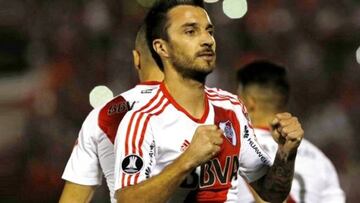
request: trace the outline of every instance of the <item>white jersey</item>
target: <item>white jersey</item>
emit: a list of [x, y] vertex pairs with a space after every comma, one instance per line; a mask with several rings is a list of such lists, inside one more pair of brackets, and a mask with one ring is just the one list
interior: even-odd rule
[[217, 124], [224, 132], [224, 142], [221, 146], [222, 150], [217, 157], [194, 170], [173, 195], [168, 202], [203, 202], [207, 201], [218, 202], [238, 202], [238, 193], [237, 186], [240, 175], [250, 182], [257, 180], [265, 174], [272, 163], [267, 155], [256, 142], [253, 130], [247, 116], [246, 109], [236, 96], [222, 90], [206, 88], [205, 112], [201, 119], [194, 118], [175, 101], [168, 92], [163, 82], [157, 90], [155, 96], [149, 95], [150, 99], [146, 98], [149, 102], [138, 109], [133, 109], [127, 113], [120, 124], [115, 143], [115, 190], [139, 183], [159, 173], [183, 153], [190, 144], [195, 131], [199, 125]]
[[79, 184], [92, 186], [101, 184], [103, 174], [104, 174], [110, 193], [111, 202], [116, 202], [114, 195], [114, 167], [115, 163], [114, 148], [114, 142], [119, 123], [127, 112], [141, 104], [141, 102], [146, 102], [146, 99], [139, 99], [145, 94], [152, 94], [154, 88], [160, 84], [157, 82], [149, 82], [140, 84], [128, 91], [121, 94], [110, 101], [103, 106], [92, 110], [85, 120], [79, 133], [78, 138], [64, 172], [62, 178], [68, 181]]
[[[295, 164], [295, 169], [294, 178], [290, 194], [291, 202], [306, 203], [345, 203], [345, 196], [343, 191], [340, 187], [336, 170], [328, 158], [315, 146], [305, 139], [303, 139], [298, 149]], [[260, 144], [263, 148], [271, 157], [275, 157], [278, 145], [273, 139], [269, 130], [260, 128], [255, 128], [255, 133]], [[242, 181], [242, 185], [240, 185], [241, 193], [241, 198], [240, 202], [247, 203], [254, 202], [254, 199], [244, 181]]]

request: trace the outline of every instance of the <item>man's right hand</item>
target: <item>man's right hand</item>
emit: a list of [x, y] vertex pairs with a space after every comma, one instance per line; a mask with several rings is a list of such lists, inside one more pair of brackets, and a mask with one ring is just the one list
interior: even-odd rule
[[214, 157], [220, 152], [221, 148], [222, 147], [220, 147], [223, 142], [223, 131], [220, 129], [215, 125], [202, 125], [197, 128], [188, 149], [183, 153], [187, 155], [187, 156], [191, 158], [191, 162], [194, 167], [196, 167], [208, 161]]

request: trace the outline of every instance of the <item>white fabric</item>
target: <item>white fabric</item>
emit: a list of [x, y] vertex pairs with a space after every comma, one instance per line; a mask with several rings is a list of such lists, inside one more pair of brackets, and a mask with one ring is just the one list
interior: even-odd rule
[[[104, 173], [110, 193], [111, 203], [116, 202], [114, 195], [114, 164], [115, 160], [114, 155], [114, 146], [108, 137], [108, 135], [103, 131], [99, 125], [101, 121], [106, 128], [109, 122], [120, 122], [112, 120], [115, 119], [108, 114], [105, 121], [100, 119], [100, 111], [107, 111], [109, 112], [119, 105], [118, 101], [120, 97], [127, 101], [134, 110], [139, 106], [141, 106], [141, 102], [146, 102], [146, 99], [138, 99], [144, 95], [151, 95], [155, 92], [151, 91], [159, 84], [148, 85], [144, 84], [145, 85], [138, 85], [132, 89], [116, 97], [103, 106], [92, 110], [85, 120], [79, 133], [77, 142], [68, 161], [62, 177], [63, 179], [77, 184], [93, 186], [94, 185], [100, 185], [102, 181], [102, 177]], [[118, 111], [125, 110], [123, 109], [118, 109]]]
[[[237, 182], [240, 178], [240, 174], [250, 182], [254, 181], [263, 176], [271, 164], [270, 160], [257, 143], [251, 125], [245, 115], [246, 110], [235, 95], [216, 89], [206, 88], [208, 108], [202, 119], [194, 119], [171, 98], [163, 84], [160, 86], [156, 95], [149, 95], [150, 98], [142, 98], [150, 102], [143, 106], [140, 110], [132, 111], [126, 114], [120, 125], [116, 138], [115, 145], [116, 162], [115, 163], [115, 190], [128, 186], [136, 184], [160, 173], [166, 166], [172, 162], [183, 153], [183, 144], [191, 141], [197, 127], [201, 125], [214, 124], [215, 120], [219, 120], [219, 125], [224, 126], [227, 122], [228, 128], [227, 134], [230, 138], [224, 138], [224, 151], [231, 151], [227, 156], [230, 168], [236, 161], [240, 164], [235, 170], [235, 178], [229, 179], [229, 175], [223, 181], [229, 186], [225, 195], [224, 202], [238, 202], [237, 186]], [[185, 186], [179, 188], [169, 202], [183, 202], [188, 192], [198, 186], [205, 189], [210, 186], [202, 183], [199, 179], [194, 181], [201, 184], [186, 188]], [[196, 169], [196, 173], [200, 178], [200, 166]], [[215, 180], [214, 185], [218, 184], [219, 176]], [[236, 138], [232, 137], [233, 133], [230, 132], [235, 132]], [[216, 164], [214, 158], [212, 168]], [[234, 148], [239, 147], [237, 151]], [[223, 170], [225, 166], [221, 166]]]
[[[299, 146], [295, 163], [295, 176], [292, 185], [290, 195], [296, 202], [315, 203], [345, 203], [345, 196], [343, 191], [340, 187], [336, 171], [333, 165], [327, 157], [315, 146], [305, 139], [303, 139], [301, 145]], [[272, 137], [270, 131], [262, 129], [255, 128], [255, 133], [260, 144], [267, 153], [273, 158], [275, 157], [277, 149], [277, 144]], [[244, 181], [242, 179], [240, 185], [240, 202], [247, 203], [254, 202], [254, 199]]]

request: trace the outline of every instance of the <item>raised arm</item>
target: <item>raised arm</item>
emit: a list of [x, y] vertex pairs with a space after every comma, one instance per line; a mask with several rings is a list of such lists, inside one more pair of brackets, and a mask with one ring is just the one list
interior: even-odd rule
[[220, 150], [220, 146], [223, 142], [222, 137], [222, 131], [215, 125], [199, 126], [196, 131], [189, 147], [183, 154], [176, 159], [157, 175], [150, 178], [138, 184], [125, 187], [116, 191], [116, 197], [119, 202], [136, 202], [140, 203], [155, 202], [166, 202], [190, 172], [199, 165], [209, 160], [217, 154]]
[[304, 132], [297, 118], [288, 113], [283, 113], [275, 115], [277, 116], [272, 123], [273, 129], [273, 136], [275, 140], [278, 144], [278, 148], [275, 159], [273, 164], [265, 176], [254, 182], [250, 184], [261, 197], [263, 199], [267, 201], [274, 202], [280, 202], [284, 201], [287, 197], [290, 191], [294, 173], [294, 167], [297, 150], [298, 146], [299, 146], [304, 134]]

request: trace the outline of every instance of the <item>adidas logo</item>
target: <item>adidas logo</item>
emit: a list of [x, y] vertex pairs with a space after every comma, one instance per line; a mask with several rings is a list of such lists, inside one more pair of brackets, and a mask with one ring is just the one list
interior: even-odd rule
[[189, 147], [190, 143], [189, 141], [185, 139], [182, 145], [181, 146], [180, 151], [183, 152]]

